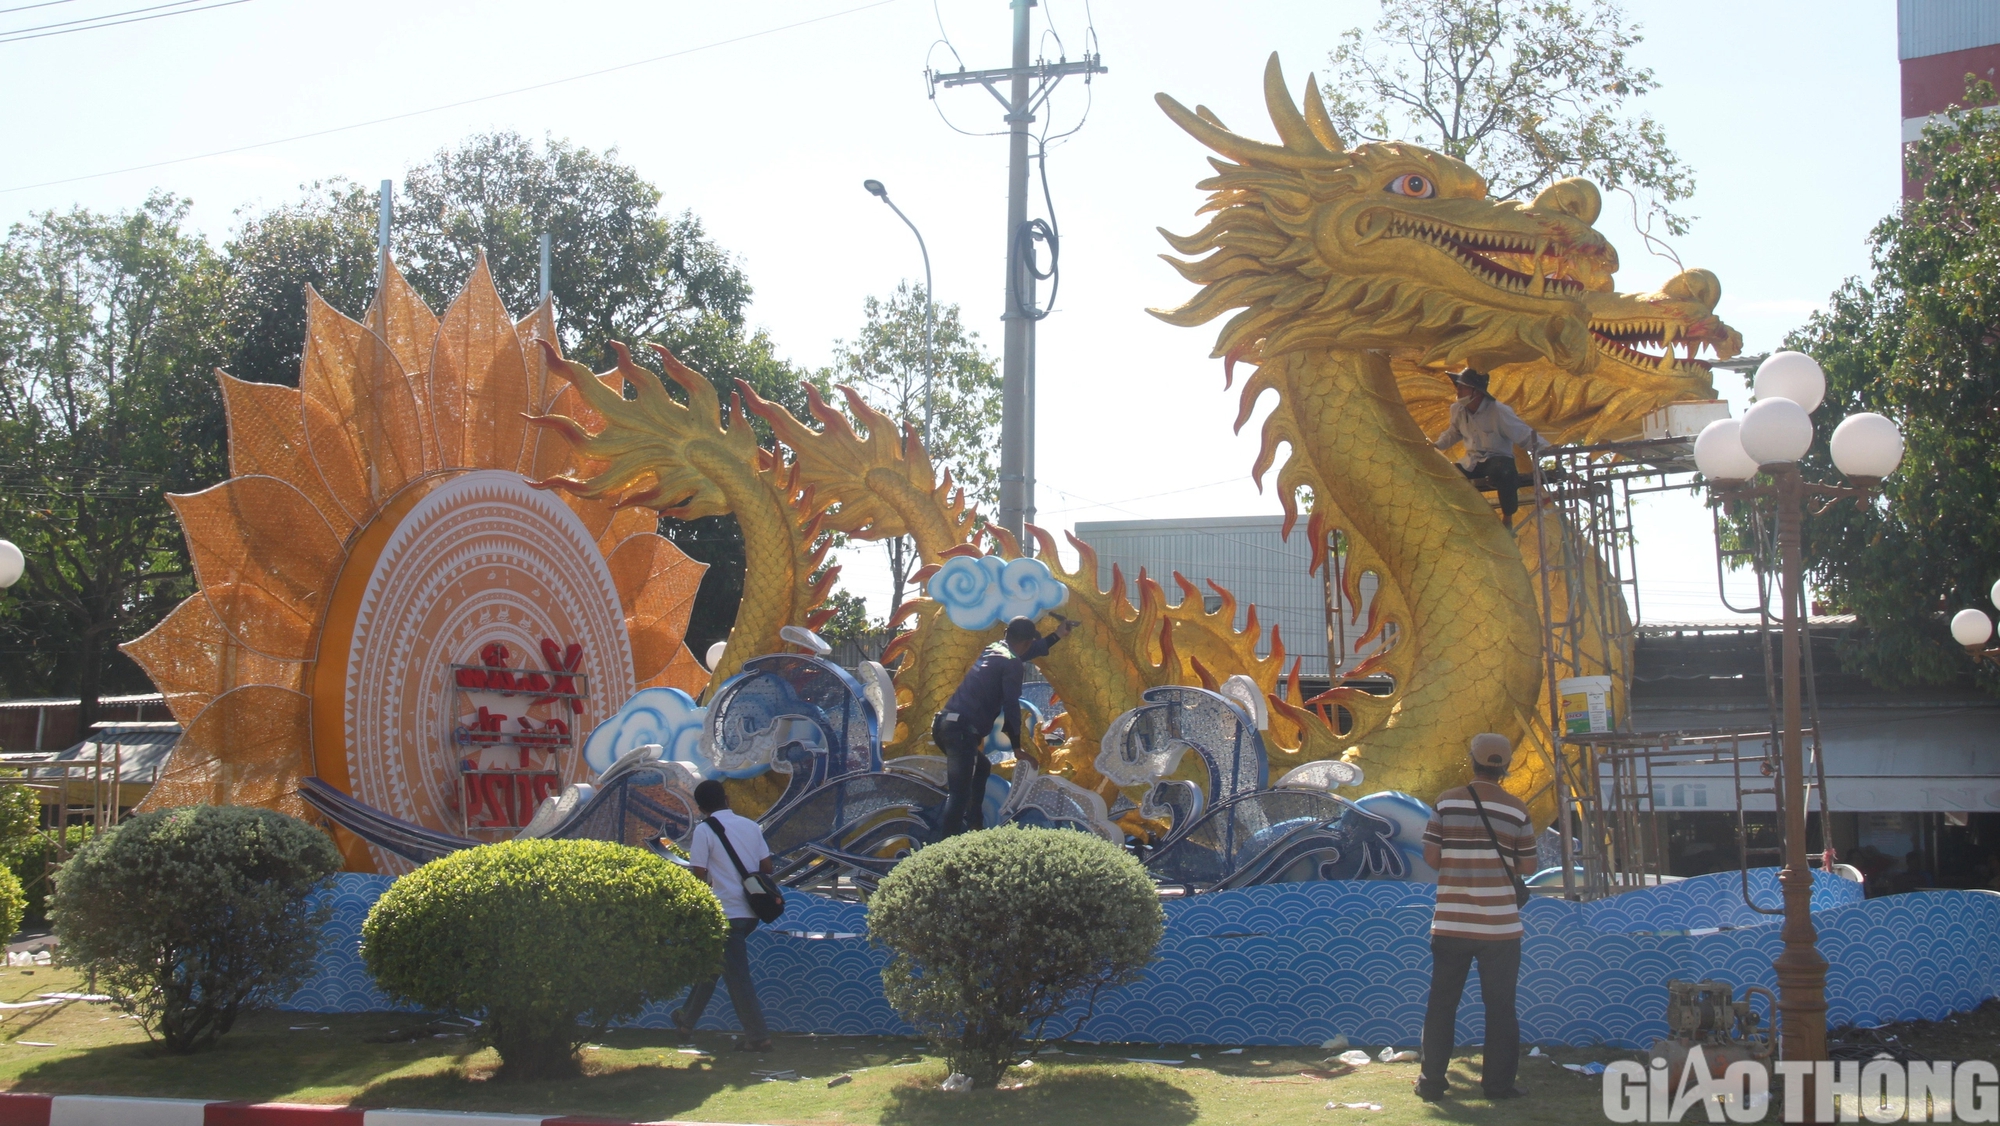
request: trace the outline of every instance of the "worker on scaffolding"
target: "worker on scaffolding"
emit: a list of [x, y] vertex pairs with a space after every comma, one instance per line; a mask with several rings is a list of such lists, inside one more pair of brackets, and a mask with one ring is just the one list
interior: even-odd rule
[[1498, 493], [1503, 524], [1510, 529], [1518, 507], [1518, 488], [1526, 482], [1518, 471], [1515, 460], [1515, 447], [1524, 447], [1533, 455], [1547, 449], [1550, 444], [1506, 405], [1488, 395], [1490, 376], [1468, 365], [1451, 376], [1458, 397], [1451, 406], [1448, 425], [1432, 444], [1441, 451], [1463, 442], [1465, 455], [1457, 463], [1462, 473], [1477, 486], [1481, 481]]

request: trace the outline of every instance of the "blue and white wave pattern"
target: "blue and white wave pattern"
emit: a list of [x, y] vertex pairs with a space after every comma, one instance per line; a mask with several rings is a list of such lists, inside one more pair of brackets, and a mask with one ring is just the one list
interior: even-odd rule
[[[1434, 894], [1432, 885], [1391, 881], [1344, 881], [1269, 885], [1210, 893], [1166, 904], [1167, 934], [1143, 981], [1102, 998], [1077, 1039], [1093, 1041], [1310, 1045], [1342, 1033], [1358, 1044], [1416, 1044], [1431, 973], [1428, 937]], [[1666, 980], [1713, 978], [1774, 988], [1772, 962], [1780, 948], [1777, 922], [1743, 908], [1737, 874], [1708, 876], [1581, 905], [1539, 897], [1526, 907], [1519, 1008], [1525, 1039], [1547, 1044], [1641, 1047], [1663, 1034]], [[1871, 1026], [1912, 1019], [1935, 1019], [2000, 994], [2000, 894], [1943, 890], [1862, 901], [1858, 886], [1824, 875], [1815, 881], [1815, 921], [1828, 962], [1829, 1024]], [[789, 896], [786, 916], [751, 935], [751, 962], [766, 1019], [777, 1030], [826, 1034], [910, 1034], [883, 999], [879, 975], [887, 955], [867, 942], [865, 907], [802, 894]], [[359, 963], [357, 938], [366, 907], [388, 885], [386, 878], [342, 875], [331, 941], [316, 977], [287, 1007], [315, 1011], [360, 1011], [389, 1008]], [[1477, 1044], [1484, 1034], [1475, 975], [1458, 1022], [1457, 1041]], [[701, 1026], [715, 1030], [737, 1027], [724, 990], [718, 992]], [[1775, 871], [1753, 872], [1753, 891], [1763, 903], [1776, 903]], [[666, 1028], [671, 1004], [655, 1004], [635, 1024]]]

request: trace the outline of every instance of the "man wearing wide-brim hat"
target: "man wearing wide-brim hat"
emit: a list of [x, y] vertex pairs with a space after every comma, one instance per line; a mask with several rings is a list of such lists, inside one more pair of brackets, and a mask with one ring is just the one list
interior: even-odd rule
[[1450, 408], [1450, 423], [1432, 444], [1441, 451], [1462, 441], [1465, 453], [1457, 464], [1468, 479], [1483, 479], [1498, 492], [1503, 522], [1509, 528], [1518, 509], [1518, 489], [1524, 482], [1515, 464], [1515, 447], [1524, 447], [1532, 454], [1547, 448], [1549, 443], [1511, 409], [1488, 394], [1490, 376], [1469, 365], [1451, 375], [1458, 397]]

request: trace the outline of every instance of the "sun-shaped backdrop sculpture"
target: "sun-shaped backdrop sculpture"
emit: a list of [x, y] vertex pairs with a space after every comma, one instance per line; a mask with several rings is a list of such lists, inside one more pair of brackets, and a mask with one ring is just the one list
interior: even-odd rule
[[[145, 804], [154, 808], [201, 802], [260, 805], [310, 817], [294, 790], [309, 775], [383, 811], [430, 828], [480, 839], [511, 838], [545, 796], [593, 776], [581, 752], [583, 736], [642, 687], [673, 687], [699, 695], [709, 677], [683, 643], [687, 620], [704, 568], [658, 534], [654, 512], [530, 488], [526, 481], [588, 469], [559, 437], [529, 428], [527, 415], [591, 413], [572, 388], [550, 378], [540, 340], [557, 340], [548, 302], [518, 324], [507, 314], [483, 259], [440, 320], [391, 265], [362, 322], [345, 317], [307, 289], [308, 326], [298, 389], [220, 376], [228, 418], [232, 478], [211, 489], [170, 498], [182, 523], [201, 588], [149, 633], [123, 647], [157, 684], [185, 732]], [[351, 870], [402, 871], [408, 863], [344, 833], [337, 834]]]

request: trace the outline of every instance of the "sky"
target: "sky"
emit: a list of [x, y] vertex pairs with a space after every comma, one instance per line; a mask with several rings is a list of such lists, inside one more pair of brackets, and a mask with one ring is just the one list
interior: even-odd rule
[[[142, 0], [64, 0], [0, 14], [0, 94], [8, 142], [0, 154], [0, 226], [52, 208], [129, 209], [157, 190], [190, 199], [194, 225], [220, 243], [248, 212], [294, 200], [307, 182], [338, 176], [373, 185], [480, 131], [508, 129], [616, 151], [740, 260], [756, 291], [749, 315], [791, 360], [817, 367], [862, 323], [863, 299], [923, 273], [914, 238], [860, 183], [879, 178], [928, 240], [938, 301], [956, 303], [996, 356], [1000, 347], [1007, 149], [1000, 130], [999, 106], [977, 86], [928, 94], [923, 69], [1006, 65], [1010, 14], [1006, 0], [772, 0], [754, 5], [569, 0], [565, 3], [250, 0], [128, 25], [7, 42], [4, 32], [145, 7]], [[1260, 101], [1263, 60], [1275, 49], [1296, 88], [1349, 28], [1374, 22], [1375, 0], [1206, 3], [1178, 0], [1045, 0], [1032, 15], [1038, 38], [1051, 24], [1074, 58], [1092, 25], [1109, 74], [1059, 87], [1049, 107], [1058, 132], [1083, 119], [1080, 131], [1051, 151], [1048, 171], [1062, 238], [1061, 290], [1038, 340], [1038, 523], [1060, 529], [1081, 521], [1277, 513], [1277, 499], [1250, 482], [1258, 423], [1231, 434], [1235, 400], [1208, 354], [1216, 326], [1177, 330], [1144, 312], [1183, 301], [1191, 288], [1156, 258], [1166, 247], [1154, 228], [1192, 232], [1205, 151], [1158, 112], [1155, 92], [1209, 105], [1236, 130], [1273, 137]], [[1718, 313], [1744, 334], [1746, 353], [1769, 351], [1868, 263], [1867, 233], [1898, 201], [1899, 113], [1893, 2], [1634, 0], [1626, 8], [1645, 36], [1633, 60], [1654, 70], [1660, 88], [1632, 106], [1653, 116], [1697, 176], [1693, 230], [1669, 241], [1683, 263], [1715, 271], [1725, 287]], [[1637, 514], [1641, 611], [1647, 621], [1721, 619], [1708, 513], [1684, 492], [1643, 499]], [[1679, 268], [1644, 247], [1628, 216], [1609, 205], [1598, 226], [1620, 250], [1619, 290], [1649, 291]], [[882, 613], [889, 586], [878, 548], [845, 549], [843, 582]], [[1740, 412], [1748, 397], [1738, 377], [1719, 370], [1717, 386]]]

